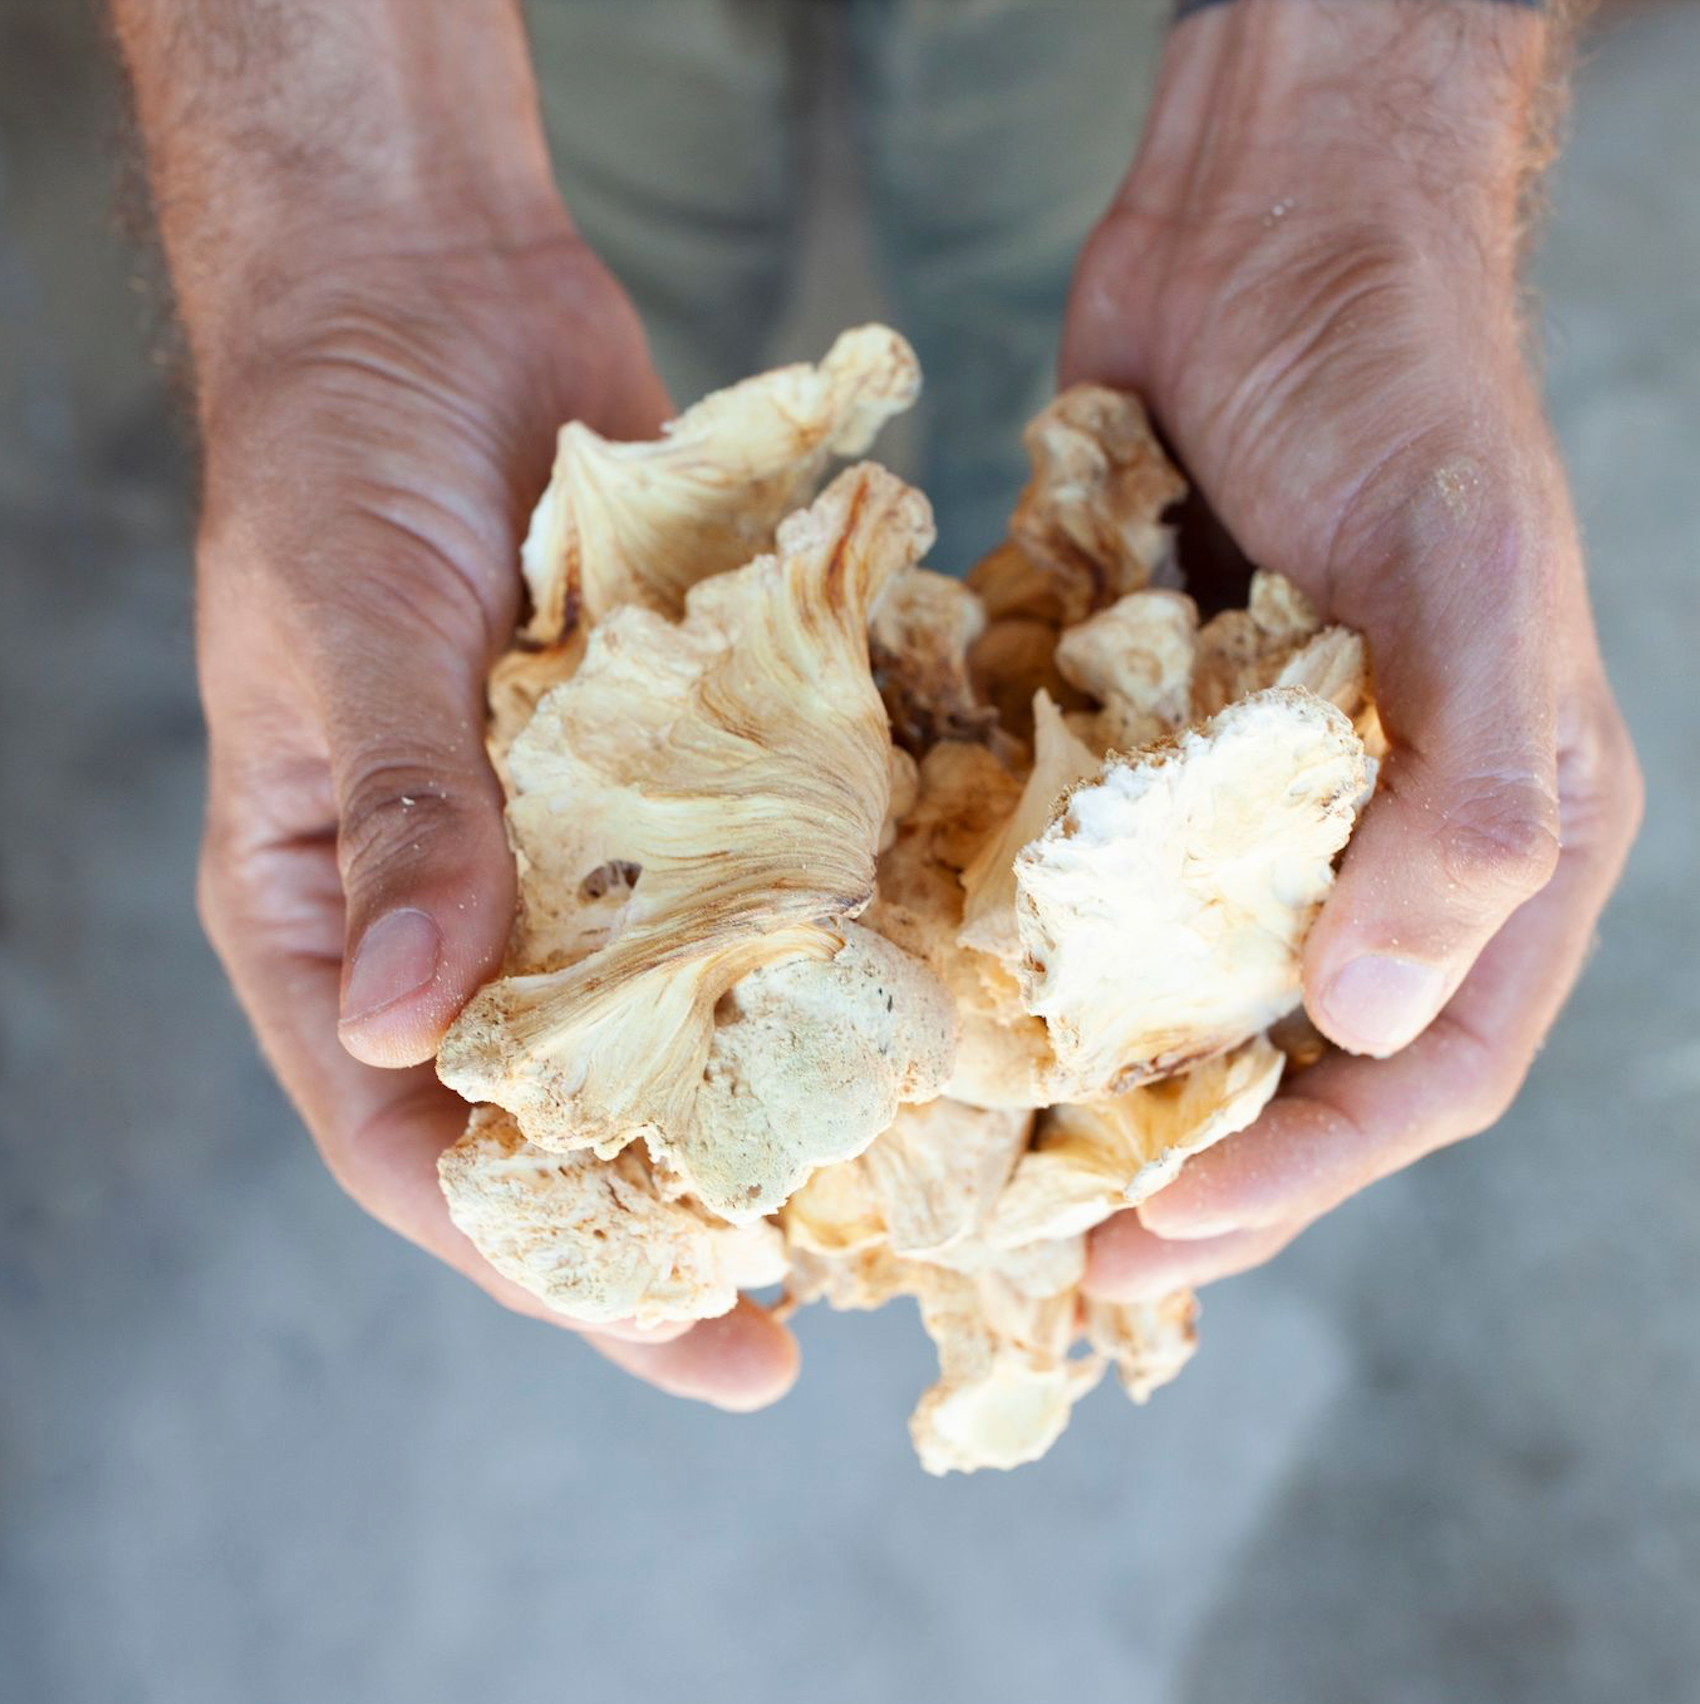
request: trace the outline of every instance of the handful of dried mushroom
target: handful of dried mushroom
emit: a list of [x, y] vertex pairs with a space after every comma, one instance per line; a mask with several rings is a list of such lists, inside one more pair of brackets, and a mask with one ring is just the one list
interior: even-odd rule
[[1381, 742], [1359, 637], [1322, 624], [1289, 582], [1259, 573], [1248, 606], [1204, 621], [1179, 590], [1161, 513], [1183, 490], [1134, 397], [1091, 386], [1065, 392], [1028, 427], [1033, 472], [1004, 545], [961, 583], [917, 566], [934, 537], [926, 499], [876, 464], [853, 465], [809, 503], [831, 457], [857, 455], [920, 386], [913, 353], [892, 331], [847, 332], [818, 367], [781, 368], [705, 399], [652, 444], [612, 444], [570, 425], [524, 552], [533, 619], [492, 674], [489, 741], [505, 786], [521, 895], [503, 974], [471, 1000], [442, 1044], [437, 1069], [476, 1109], [439, 1169], [453, 1219], [497, 1269], [564, 1313], [589, 1322], [712, 1318], [745, 1288], [784, 1281], [791, 1300], [862, 1308], [913, 1295], [941, 1368], [910, 1424], [930, 1472], [1012, 1466], [1041, 1456], [1112, 1363], [1135, 1401], [1177, 1374], [1194, 1348], [1192, 1297], [1117, 1307], [1081, 1297], [1086, 1231], [1169, 1182], [1190, 1155], [1251, 1122], [1274, 1092], [1286, 1061], [1268, 1031], [1298, 1006], [1301, 944], [1372, 783]]

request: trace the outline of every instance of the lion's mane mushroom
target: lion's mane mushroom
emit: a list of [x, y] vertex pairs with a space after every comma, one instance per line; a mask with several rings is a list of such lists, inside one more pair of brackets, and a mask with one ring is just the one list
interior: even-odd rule
[[1024, 1109], [980, 1109], [941, 1096], [926, 1104], [901, 1108], [893, 1124], [856, 1158], [817, 1171], [784, 1205], [780, 1220], [791, 1243], [830, 1258], [879, 1244], [906, 1258], [931, 1261], [975, 1237], [989, 1217], [1027, 1143], [1033, 1115]]
[[1077, 708], [1052, 656], [1061, 630], [1170, 571], [1173, 539], [1160, 517], [1186, 490], [1185, 482], [1164, 454], [1138, 398], [1103, 386], [1081, 384], [1063, 392], [1030, 422], [1023, 436], [1033, 471], [1012, 515], [1009, 537], [967, 576], [990, 621], [970, 653], [974, 678], [981, 695], [997, 706], [1006, 732], [1025, 739], [1034, 693], [1042, 688], [1064, 709]]
[[1016, 918], [1024, 957], [1019, 972], [1027, 1008], [1044, 1019], [1060, 1064], [1073, 1083], [1069, 1101], [1113, 1094], [1238, 1045], [1293, 1009], [1300, 999], [1300, 954], [1305, 933], [1333, 882], [1333, 861], [1349, 837], [1369, 776], [1363, 745], [1344, 714], [1310, 692], [1290, 688], [1265, 691], [1231, 704], [1204, 726], [1133, 754], [1112, 756], [1095, 778], [1071, 791], [1052, 825], [1015, 854]]
[[927, 963], [955, 1000], [959, 1028], [954, 1067], [944, 1092], [957, 1100], [986, 1108], [1032, 1108], [1050, 1104], [1054, 1060], [1043, 1023], [1025, 1010], [1016, 977], [1002, 962], [962, 943], [965, 868], [1017, 807], [1024, 790], [990, 748], [946, 741], [931, 748], [920, 764], [917, 797], [911, 809], [899, 818], [893, 842], [879, 859], [877, 896], [863, 922]]
[[561, 1311], [588, 1322], [704, 1319], [783, 1273], [788, 1300], [862, 1309], [911, 1296], [939, 1352], [940, 1376], [915, 1409], [910, 1432], [929, 1472], [1012, 1466], [1041, 1456], [1109, 1365], [1141, 1402], [1193, 1353], [1197, 1307], [1189, 1293], [1119, 1307], [1083, 1296], [1087, 1230], [1163, 1186], [1202, 1148], [1253, 1123], [1283, 1074], [1321, 1045], [1298, 1011], [1300, 953], [1383, 749], [1362, 639], [1321, 621], [1296, 585], [1259, 572], [1246, 607], [1201, 620], [1179, 583], [1162, 514], [1184, 491], [1136, 399], [1093, 385], [1064, 392], [1027, 431], [1032, 471], [1003, 545], [963, 585], [914, 566], [932, 536], [924, 499], [878, 468], [855, 467], [799, 513], [832, 454], [857, 452], [919, 382], [903, 340], [874, 326], [844, 336], [819, 368], [787, 368], [707, 398], [652, 445], [614, 445], [570, 427], [525, 550], [534, 619], [492, 674], [490, 745], [507, 793], [521, 897], [502, 977], [469, 1003], [439, 1053], [442, 1077], [481, 1106], [439, 1166], [452, 1217], [499, 1270]]
[[981, 702], [970, 678], [969, 649], [985, 628], [985, 614], [977, 596], [962, 582], [922, 568], [892, 579], [874, 606], [869, 631], [870, 656], [875, 680], [891, 719], [892, 737], [902, 749], [918, 756], [942, 740], [978, 740], [990, 737], [998, 720], [995, 709]]
[[[922, 964], [850, 923], [871, 897], [890, 772], [885, 714], [870, 679], [865, 637], [869, 608], [887, 580], [913, 564], [932, 537], [925, 500], [883, 470], [867, 465], [844, 473], [814, 505], [781, 525], [778, 553], [693, 588], [680, 624], [635, 605], [614, 610], [591, 634], [580, 669], [550, 693], [509, 753], [511, 835], [520, 861], [521, 909], [509, 973], [471, 1000], [439, 1050], [438, 1074], [467, 1098], [506, 1106], [536, 1147], [614, 1155], [637, 1138], [713, 1212], [740, 1221], [771, 1211], [814, 1167], [859, 1152], [906, 1100], [930, 1098], [949, 1069], [953, 1024], [948, 998]], [[821, 1071], [858, 1086], [855, 1100], [824, 1113], [810, 1098]], [[797, 1048], [795, 1070], [777, 1055], [756, 1063], [749, 1039]], [[616, 919], [605, 906], [609, 890], [621, 892]]]
[[591, 1325], [630, 1319], [643, 1326], [712, 1317], [731, 1309], [741, 1289], [776, 1283], [785, 1276], [788, 1264], [780, 1233], [766, 1221], [736, 1227], [710, 1214], [690, 1198], [665, 1193], [641, 1144], [606, 1161], [588, 1152], [560, 1154], [527, 1143], [509, 1115], [494, 1105], [474, 1109], [467, 1132], [443, 1157], [438, 1170], [452, 1220], [497, 1270], [558, 1311]]
[[807, 501], [832, 458], [863, 454], [885, 421], [912, 405], [920, 389], [919, 368], [908, 342], [884, 326], [872, 325], [843, 333], [820, 364], [782, 367], [711, 394], [670, 424], [658, 441], [611, 442], [577, 420], [561, 428], [552, 480], [533, 516], [521, 559], [534, 610], [525, 637], [536, 645], [554, 644], [579, 618], [595, 623], [615, 607], [635, 603], [677, 617], [693, 584], [741, 566], [771, 546], [774, 528], [783, 516]]
[[1215, 1142], [1250, 1125], [1275, 1092], [1286, 1060], [1279, 1050], [1259, 1036], [1186, 1072], [1096, 1102], [1055, 1106], [1042, 1115], [1034, 1146], [1021, 1158], [986, 1227], [984, 1236], [994, 1247], [1013, 1248], [1074, 1235], [1147, 1198], [1176, 1177], [1186, 1159]]

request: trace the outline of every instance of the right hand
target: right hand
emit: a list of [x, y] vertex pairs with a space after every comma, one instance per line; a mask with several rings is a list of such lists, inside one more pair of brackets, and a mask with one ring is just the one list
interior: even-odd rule
[[438, 1082], [429, 1063], [447, 1026], [473, 991], [498, 971], [513, 911], [514, 877], [498, 785], [482, 747], [485, 673], [512, 633], [519, 604], [518, 546], [527, 511], [545, 485], [557, 425], [580, 417], [611, 437], [652, 436], [670, 409], [631, 306], [564, 217], [523, 247], [429, 246], [364, 230], [356, 252], [284, 256], [198, 327], [185, 302], [199, 367], [205, 493], [197, 548], [199, 671], [210, 741], [209, 805], [198, 890], [203, 921], [267, 1055], [338, 1182], [373, 1216], [468, 1276], [511, 1309], [579, 1330], [608, 1358], [665, 1390], [740, 1410], [764, 1405], [790, 1386], [797, 1358], [791, 1336], [753, 1303], [692, 1327], [579, 1329], [494, 1272], [450, 1222], [436, 1180], [436, 1157], [464, 1128], [467, 1106]]

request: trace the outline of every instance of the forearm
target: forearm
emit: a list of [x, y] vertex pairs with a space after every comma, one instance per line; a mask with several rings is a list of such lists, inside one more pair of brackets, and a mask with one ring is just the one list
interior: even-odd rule
[[205, 367], [231, 313], [245, 310], [292, 267], [318, 265], [371, 244], [439, 250], [446, 244], [520, 244], [565, 221], [554, 193], [518, 0], [110, 0], [120, 46], [129, 71], [163, 241], [197, 366]]
[[1231, 0], [1186, 13], [1171, 34], [1140, 158], [1123, 194], [1151, 213], [1180, 217], [1206, 209], [1211, 217], [1280, 218], [1356, 198], [1365, 210], [1398, 218], [1404, 200], [1449, 207], [1477, 238], [1503, 233], [1509, 260], [1529, 179], [1544, 161], [1580, 3], [1538, 8], [1489, 0]]

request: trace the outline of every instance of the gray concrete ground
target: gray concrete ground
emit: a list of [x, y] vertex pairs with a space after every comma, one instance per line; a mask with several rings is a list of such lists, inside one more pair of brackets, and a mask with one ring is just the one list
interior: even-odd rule
[[1697, 866], [1700, 453], [1700, 8], [1619, 10], [1589, 55], [1539, 280], [1549, 309], [1551, 393], [1587, 526], [1605, 645], [1650, 777], [1651, 816], [1586, 978], [1515, 1109], [1493, 1136], [1442, 1155], [1334, 1217], [1271, 1269], [1213, 1293], [1196, 1366], [1142, 1413], [1101, 1392], [1046, 1463], [1012, 1476], [930, 1482], [914, 1468], [901, 1422], [929, 1360], [909, 1315], [804, 1318], [805, 1380], [780, 1408], [742, 1421], [669, 1403], [541, 1328], [514, 1318], [364, 1219], [332, 1186], [254, 1054], [190, 910], [202, 760], [190, 665], [186, 479], [143, 337], [148, 311], [108, 212], [109, 89], [90, 59], [81, 11], [58, 0], [5, 0], [0, 35], [0, 1698], [25, 1704], [383, 1704], [465, 1698], [1012, 1699], [1107, 1695], [1144, 1704], [1682, 1703], [1700, 1699], [1700, 913]]

